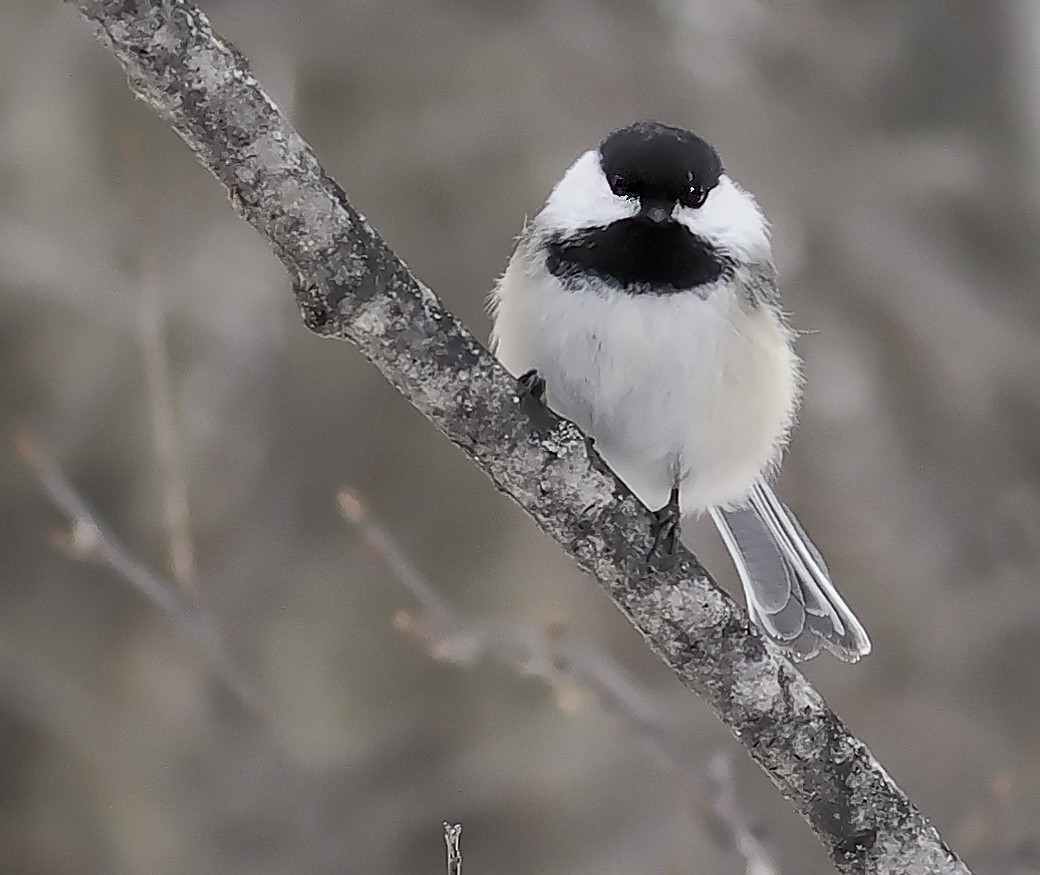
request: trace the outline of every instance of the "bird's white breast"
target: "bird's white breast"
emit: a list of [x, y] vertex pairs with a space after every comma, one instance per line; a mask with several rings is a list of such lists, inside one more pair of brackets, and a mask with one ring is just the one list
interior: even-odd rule
[[741, 273], [702, 295], [692, 292], [634, 296], [603, 285], [567, 291], [520, 247], [495, 291], [492, 302], [495, 323], [491, 344], [503, 364], [516, 376], [535, 367], [546, 380], [549, 406], [590, 433], [603, 457], [650, 508], [664, 506], [675, 478], [680, 480], [680, 500], [684, 513], [742, 501], [758, 473], [777, 461], [792, 421], [798, 394], [798, 363], [790, 344], [789, 333], [771, 307], [751, 305], [739, 287]]

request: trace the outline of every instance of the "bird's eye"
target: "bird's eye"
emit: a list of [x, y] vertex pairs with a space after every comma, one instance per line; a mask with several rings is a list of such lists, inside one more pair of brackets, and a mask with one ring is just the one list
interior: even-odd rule
[[623, 197], [627, 197], [631, 196], [631, 191], [628, 180], [623, 176], [619, 174], [611, 174], [607, 179], [610, 189], [616, 196]]
[[683, 207], [698, 208], [703, 205], [707, 197], [708, 192], [702, 187], [696, 184], [691, 184], [680, 201]]

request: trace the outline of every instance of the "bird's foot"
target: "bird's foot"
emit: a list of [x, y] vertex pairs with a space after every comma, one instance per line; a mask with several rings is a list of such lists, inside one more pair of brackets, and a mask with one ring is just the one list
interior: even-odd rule
[[531, 369], [523, 374], [517, 379], [519, 404], [521, 409], [529, 418], [538, 430], [543, 431], [550, 429], [555, 423], [555, 417], [547, 406], [545, 401], [546, 381], [540, 375], [536, 369]]
[[517, 380], [519, 387], [519, 392], [522, 403], [525, 399], [531, 402], [545, 406], [544, 397], [546, 386], [546, 381], [540, 375], [536, 369], [531, 369], [522, 374]]
[[667, 505], [653, 512], [653, 520], [651, 524], [651, 531], [653, 542], [646, 562], [650, 567], [663, 570], [671, 567], [675, 560], [680, 532], [680, 522], [679, 491], [677, 486], [672, 487]]

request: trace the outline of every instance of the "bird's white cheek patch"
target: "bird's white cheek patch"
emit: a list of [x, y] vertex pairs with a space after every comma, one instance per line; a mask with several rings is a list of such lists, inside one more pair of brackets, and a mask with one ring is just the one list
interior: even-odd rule
[[724, 173], [718, 184], [709, 194], [704, 204], [699, 208], [681, 208], [675, 213], [676, 220], [702, 239], [711, 243], [731, 256], [743, 261], [756, 262], [770, 261], [770, 248], [768, 224], [752, 195], [745, 191]]
[[569, 169], [550, 195], [545, 206], [535, 220], [536, 227], [543, 232], [565, 236], [582, 229], [593, 227], [603, 227], [613, 222], [632, 217], [638, 213], [638, 202], [634, 199], [617, 197], [610, 189], [603, 174], [597, 150], [590, 150], [582, 155]]

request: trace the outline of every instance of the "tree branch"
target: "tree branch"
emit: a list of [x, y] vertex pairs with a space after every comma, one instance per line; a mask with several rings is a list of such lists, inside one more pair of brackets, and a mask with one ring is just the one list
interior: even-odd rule
[[320, 335], [351, 340], [402, 394], [526, 510], [575, 561], [598, 580], [616, 604], [688, 688], [703, 697], [812, 826], [841, 873], [968, 873], [934, 828], [895, 785], [865, 747], [830, 710], [802, 675], [753, 629], [747, 617], [685, 549], [671, 571], [648, 573], [644, 560], [649, 548], [650, 514], [599, 459], [576, 426], [562, 421], [538, 434], [519, 409], [513, 380], [483, 347], [389, 249], [320, 166], [312, 151], [261, 89], [242, 55], [214, 31], [196, 6], [176, 0], [78, 0], [75, 4], [96, 29], [99, 40], [121, 61], [133, 92], [165, 119], [227, 190], [235, 210], [265, 237], [290, 274], [306, 326]]

